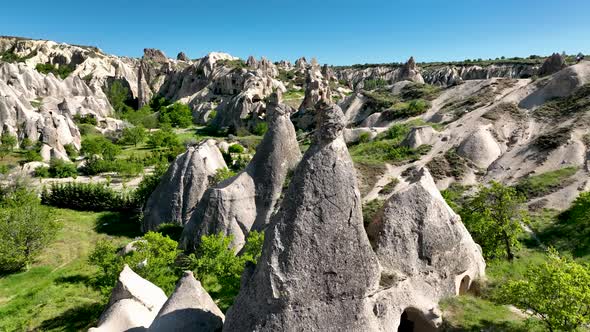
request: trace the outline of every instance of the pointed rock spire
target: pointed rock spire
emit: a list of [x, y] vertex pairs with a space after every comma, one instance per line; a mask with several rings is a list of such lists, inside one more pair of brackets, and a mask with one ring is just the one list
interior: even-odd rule
[[372, 312], [366, 302], [366, 297], [378, 287], [379, 267], [363, 227], [360, 197], [357, 187], [353, 164], [343, 139], [344, 117], [338, 106], [321, 101], [317, 106], [319, 127], [313, 144], [306, 153], [296, 170], [280, 209], [267, 230], [262, 255], [252, 275], [243, 275], [244, 284], [234, 304], [227, 314], [224, 331], [283, 331], [372, 330]]

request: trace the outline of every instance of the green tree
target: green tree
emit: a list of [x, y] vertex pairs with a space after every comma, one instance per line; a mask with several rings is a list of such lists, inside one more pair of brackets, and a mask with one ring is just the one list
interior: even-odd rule
[[52, 177], [58, 178], [62, 178], [73, 177], [77, 176], [77, 168], [73, 163], [69, 162], [59, 159], [52, 159], [50, 163], [49, 172]]
[[109, 140], [103, 136], [97, 136], [88, 136], [83, 138], [82, 142], [82, 146], [80, 151], [83, 155], [87, 157], [91, 157], [96, 155], [100, 155], [106, 160], [114, 160], [121, 151], [120, 147], [114, 144]]
[[160, 107], [159, 112], [159, 121], [164, 124], [169, 124], [173, 127], [177, 127], [184, 128], [189, 127], [193, 122], [192, 112], [189, 106], [178, 102], [166, 107]]
[[0, 209], [0, 237], [3, 239], [0, 242], [0, 272], [12, 272], [20, 270], [29, 266], [40, 252], [50, 241], [54, 237], [59, 225], [52, 217], [48, 208], [41, 206], [36, 194], [26, 189], [19, 188], [15, 191], [4, 195]]
[[136, 146], [141, 143], [145, 140], [147, 135], [146, 130], [142, 125], [137, 125], [137, 126], [129, 128], [129, 127], [124, 129], [122, 133], [122, 136], [121, 141], [126, 144], [131, 144], [135, 146]]
[[525, 200], [514, 188], [505, 186], [497, 182], [492, 181], [489, 187], [481, 186], [478, 193], [472, 197], [468, 198], [460, 212], [460, 214], [465, 225], [474, 238], [475, 242], [481, 245], [485, 258], [496, 258], [505, 257], [511, 260], [514, 258], [513, 250], [519, 246], [518, 235], [523, 231], [520, 223], [526, 220], [526, 216], [525, 211], [522, 206]]
[[526, 273], [524, 280], [514, 280], [502, 285], [496, 296], [503, 302], [514, 305], [523, 310], [530, 310], [545, 323], [549, 331], [574, 331], [581, 327], [590, 323], [590, 267], [560, 256], [555, 250], [550, 248], [547, 261], [539, 265], [531, 266]]
[[169, 126], [165, 126], [159, 130], [154, 132], [149, 136], [148, 141], [148, 145], [152, 148], [172, 148], [176, 147], [180, 145], [180, 141], [178, 137], [172, 130]]
[[7, 155], [8, 153], [12, 152], [17, 143], [17, 141], [16, 136], [14, 136], [7, 132], [4, 132], [0, 137], [0, 155], [3, 157]]
[[106, 94], [109, 101], [114, 110], [119, 113], [123, 113], [125, 111], [129, 108], [125, 103], [128, 98], [129, 94], [129, 89], [123, 85], [120, 81], [114, 81], [108, 89], [107, 88]]

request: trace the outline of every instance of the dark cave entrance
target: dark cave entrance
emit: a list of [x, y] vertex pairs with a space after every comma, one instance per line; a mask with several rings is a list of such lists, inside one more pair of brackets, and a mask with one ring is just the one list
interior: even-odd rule
[[408, 308], [401, 314], [400, 324], [398, 328], [398, 332], [433, 332], [438, 330], [429, 323], [418, 310], [413, 308]]

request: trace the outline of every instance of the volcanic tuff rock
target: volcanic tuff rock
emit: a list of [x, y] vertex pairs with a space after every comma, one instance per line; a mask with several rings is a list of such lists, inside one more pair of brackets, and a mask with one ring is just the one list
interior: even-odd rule
[[183, 276], [178, 282], [176, 288], [170, 297], [162, 307], [149, 329], [150, 332], [189, 331], [212, 332], [221, 330], [223, 323], [224, 316], [213, 300], [201, 285], [201, 283], [195, 279], [192, 272], [184, 272]]
[[423, 145], [432, 143], [433, 139], [437, 137], [436, 131], [430, 126], [419, 126], [417, 127], [413, 127], [401, 143], [401, 145], [406, 146], [410, 148], [415, 149]]
[[546, 59], [539, 70], [539, 76], [543, 76], [550, 75], [559, 71], [567, 66], [563, 57], [558, 53], [554, 53]]
[[216, 140], [207, 140], [193, 147], [189, 147], [186, 152], [176, 157], [175, 161], [172, 163], [156, 188], [150, 196], [143, 209], [144, 218], [142, 224], [142, 232], [155, 231], [161, 223], [173, 222], [183, 226], [188, 222], [195, 207], [209, 185], [209, 181], [215, 174], [218, 169], [227, 167], [222, 155], [217, 146]]
[[148, 328], [167, 299], [165, 293], [158, 287], [146, 280], [142, 278], [125, 265], [124, 269], [120, 274], [117, 284], [113, 290], [106, 308], [99, 319], [97, 328], [91, 328], [88, 332], [99, 332], [140, 331], [144, 331]]
[[166, 62], [169, 60], [168, 59], [164, 53], [160, 50], [151, 48], [145, 48], [144, 51], [143, 59], [148, 60], [152, 60], [158, 62]]
[[424, 83], [424, 80], [421, 75], [416, 65], [416, 63], [413, 57], [410, 57], [406, 63], [401, 67], [398, 76], [397, 81], [403, 81], [407, 80], [412, 81], [418, 83]]
[[233, 247], [238, 250], [244, 245], [249, 229], [260, 230], [265, 228], [275, 207], [288, 172], [295, 167], [301, 156], [297, 142], [294, 128], [289, 119], [289, 108], [280, 103], [280, 92], [271, 96], [267, 112], [268, 120], [268, 130], [258, 147], [255, 155], [244, 171], [236, 176], [208, 189], [197, 206], [190, 220], [184, 228], [180, 242], [180, 246], [187, 250], [195, 250], [198, 245], [202, 235], [215, 234], [221, 232], [225, 235], [233, 235]]
[[177, 56], [177, 60], [182, 61], [190, 61], [190, 58], [183, 52], [179, 52]]
[[493, 162], [502, 155], [502, 149], [495, 139], [493, 135], [490, 131], [490, 126], [480, 126], [466, 138], [459, 146], [457, 150], [458, 154], [470, 160], [479, 167], [485, 169]]
[[463, 294], [470, 286], [473, 280], [484, 277], [485, 263], [479, 247], [472, 239], [460, 219], [445, 202], [428, 171], [423, 168], [412, 172], [409, 179], [410, 185], [390, 197], [379, 216], [369, 224], [367, 232], [382, 268], [381, 281], [382, 290], [375, 296], [374, 309], [385, 331], [396, 331], [403, 312], [411, 316], [415, 324], [434, 327], [441, 323], [440, 311], [437, 303], [443, 298]]
[[262, 254], [252, 274], [245, 273], [242, 278], [243, 286], [234, 304], [227, 313], [224, 331], [335, 331], [339, 330], [360, 331], [374, 330], [371, 308], [367, 306], [367, 296], [376, 290], [378, 284], [379, 266], [363, 228], [360, 196], [356, 184], [354, 168], [342, 136], [344, 124], [342, 112], [338, 106], [325, 104], [322, 100], [318, 106], [319, 124], [314, 141], [297, 168], [279, 211], [272, 220], [266, 232]]

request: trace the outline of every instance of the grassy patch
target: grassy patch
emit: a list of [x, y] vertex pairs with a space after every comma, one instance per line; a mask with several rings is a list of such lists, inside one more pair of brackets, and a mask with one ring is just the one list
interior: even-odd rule
[[538, 158], [545, 157], [547, 153], [557, 148], [566, 143], [570, 139], [572, 127], [570, 126], [555, 129], [552, 131], [539, 136], [533, 141], [533, 145], [537, 148], [542, 152]]
[[468, 162], [463, 158], [456, 153], [455, 149], [450, 149], [442, 156], [438, 156], [432, 159], [426, 166], [429, 170], [434, 179], [439, 180], [449, 177], [453, 177], [456, 179], [461, 179], [464, 175], [468, 168]]
[[440, 304], [443, 311], [443, 324], [442, 331], [511, 331], [519, 332], [540, 331], [545, 331], [539, 321], [528, 321], [524, 318], [513, 313], [508, 307], [469, 295], [459, 297], [444, 299]]
[[387, 183], [379, 192], [379, 194], [386, 195], [388, 195], [392, 193], [397, 185], [399, 184], [399, 180], [396, 178], [391, 178], [390, 182]]
[[363, 216], [363, 222], [365, 227], [367, 227], [373, 220], [384, 206], [385, 202], [384, 200], [376, 199], [373, 200], [368, 202], [364, 204], [363, 204], [362, 208]]
[[569, 116], [576, 113], [580, 114], [590, 110], [590, 84], [585, 84], [577, 89], [571, 94], [568, 96], [560, 98], [556, 98], [548, 101], [533, 112], [533, 116], [538, 119], [553, 123], [557, 118]]
[[[41, 330], [46, 331], [71, 331], [84, 330], [94, 325], [103, 308], [105, 300], [98, 291], [91, 286], [91, 279], [95, 272], [94, 268], [88, 265], [86, 258], [98, 240], [105, 237], [94, 230], [98, 221], [105, 213], [80, 212], [69, 210], [55, 209], [55, 216], [63, 225], [55, 240], [40, 256], [32, 268], [27, 271], [0, 278], [0, 330], [7, 331]], [[120, 236], [110, 237], [120, 245], [127, 243], [130, 238]]]
[[514, 119], [519, 120], [524, 118], [525, 116], [524, 112], [520, 109], [518, 107], [515, 103], [502, 102], [484, 114], [482, 117], [494, 121], [496, 121], [506, 116], [509, 116]]
[[529, 199], [545, 196], [569, 185], [573, 182], [572, 176], [577, 172], [578, 168], [576, 167], [566, 167], [561, 169], [547, 172], [537, 175], [528, 176], [520, 180], [515, 186], [516, 190], [524, 194]]

